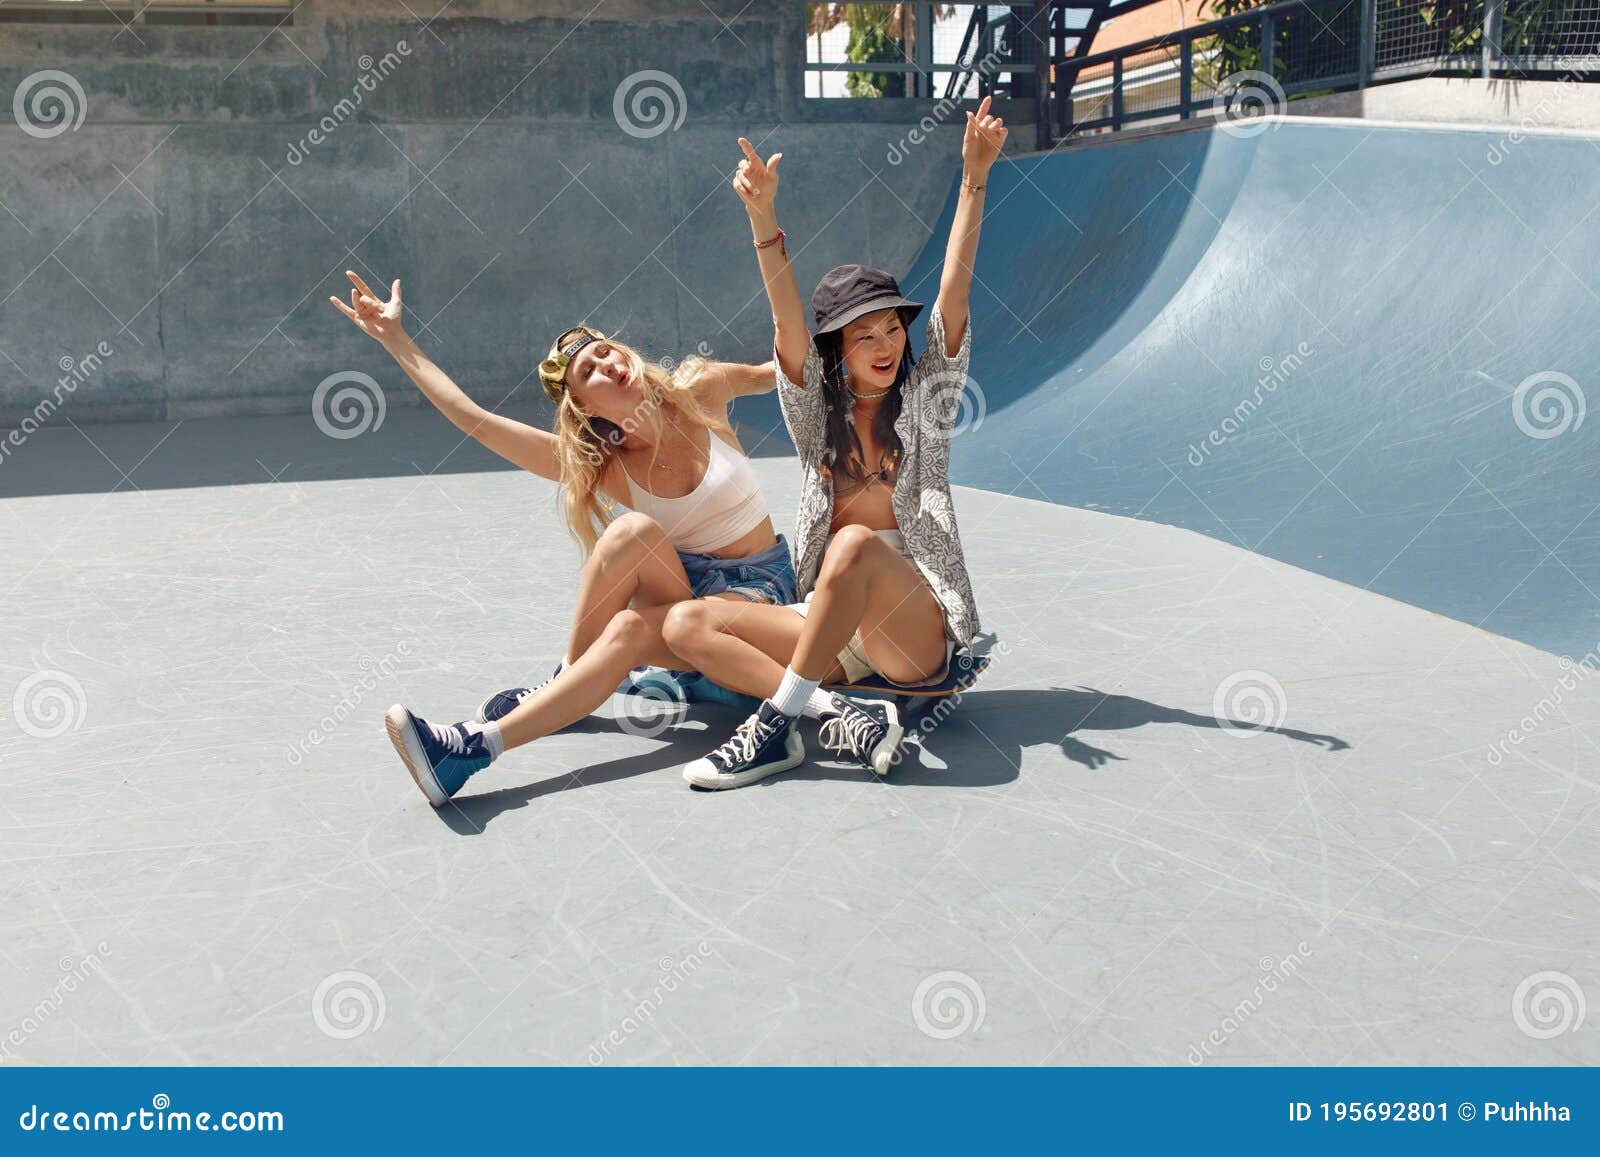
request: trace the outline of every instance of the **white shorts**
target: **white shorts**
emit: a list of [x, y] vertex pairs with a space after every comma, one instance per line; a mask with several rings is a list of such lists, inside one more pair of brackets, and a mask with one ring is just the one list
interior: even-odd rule
[[[836, 657], [843, 669], [845, 682], [856, 683], [871, 675], [883, 675], [871, 662], [858, 630]], [[902, 534], [897, 530], [877, 530], [876, 534], [910, 562], [909, 556], [905, 551]], [[943, 678], [954, 649], [954, 643], [946, 639], [946, 659], [939, 671], [923, 682], [931, 683]], [[788, 605], [790, 609], [804, 617], [808, 615], [813, 593], [808, 593], [803, 602]], [[920, 684], [908, 684], [905, 686], [916, 686]]]

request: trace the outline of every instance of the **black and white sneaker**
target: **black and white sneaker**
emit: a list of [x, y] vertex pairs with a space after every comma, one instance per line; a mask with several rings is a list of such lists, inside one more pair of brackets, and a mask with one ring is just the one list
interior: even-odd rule
[[897, 706], [891, 701], [851, 699], [835, 692], [832, 697], [832, 706], [823, 714], [819, 736], [825, 746], [837, 753], [860, 762], [880, 776], [887, 775], [893, 764], [904, 733]]
[[693, 761], [684, 768], [684, 778], [692, 785], [710, 789], [725, 789], [742, 787], [774, 774], [791, 769], [803, 761], [806, 752], [794, 719], [779, 712], [770, 701], [763, 701], [755, 714], [746, 719], [727, 742], [703, 758]]
[[480, 706], [474, 718], [477, 722], [484, 723], [495, 722], [503, 718], [514, 710], [529, 697], [546, 686], [560, 673], [561, 668], [559, 664], [557, 669], [549, 677], [533, 688], [518, 687], [502, 690], [489, 697]]

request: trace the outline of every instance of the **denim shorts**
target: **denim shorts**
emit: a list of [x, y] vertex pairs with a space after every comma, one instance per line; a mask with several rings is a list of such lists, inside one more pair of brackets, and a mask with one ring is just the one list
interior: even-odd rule
[[797, 581], [787, 540], [780, 534], [776, 543], [765, 551], [739, 558], [723, 558], [712, 555], [679, 551], [678, 555], [689, 580], [693, 596], [697, 598], [732, 592], [750, 601], [784, 605], [796, 601]]

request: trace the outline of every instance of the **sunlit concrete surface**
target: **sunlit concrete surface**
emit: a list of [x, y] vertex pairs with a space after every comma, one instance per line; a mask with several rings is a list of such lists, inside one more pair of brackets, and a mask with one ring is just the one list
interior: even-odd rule
[[[398, 699], [434, 718], [464, 718], [485, 693], [543, 672], [562, 647], [578, 566], [546, 483], [490, 464], [432, 414], [393, 409], [382, 429], [345, 442], [318, 435], [308, 417], [42, 430], [0, 468], [0, 582], [7, 612], [0, 624], [0, 1032], [5, 1063], [1052, 1063], [1597, 1063], [1600, 1035], [1549, 1020], [1555, 990], [1600, 994], [1600, 860], [1594, 767], [1600, 715], [1593, 678], [1543, 652], [1181, 529], [965, 488], [956, 497], [984, 620], [1002, 650], [988, 675], [885, 783], [823, 761], [737, 793], [692, 793], [677, 768], [722, 738], [733, 717], [701, 708], [655, 737], [618, 731], [618, 699], [585, 727], [510, 754], [441, 813], [427, 806], [387, 744], [381, 713]], [[785, 528], [798, 492], [792, 458], [757, 462]], [[1237, 734], [1214, 715], [1273, 725]]]

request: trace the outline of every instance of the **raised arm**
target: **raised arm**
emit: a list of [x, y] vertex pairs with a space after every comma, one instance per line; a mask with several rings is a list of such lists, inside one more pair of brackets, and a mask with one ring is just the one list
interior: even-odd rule
[[783, 153], [776, 153], [764, 163], [749, 140], [741, 137], [738, 142], [745, 155], [731, 184], [747, 209], [763, 280], [773, 314], [776, 357], [785, 377], [796, 383], [803, 382], [803, 368], [810, 346], [803, 305], [778, 222], [775, 204], [779, 181], [777, 167]]
[[394, 280], [389, 301], [380, 301], [362, 279], [352, 271], [346, 271], [353, 285], [349, 307], [334, 296], [329, 301], [364, 332], [375, 339], [389, 352], [431, 403], [460, 430], [506, 460], [541, 477], [559, 481], [558, 439], [549, 432], [491, 412], [473, 401], [445, 372], [430, 360], [402, 328], [401, 281]]
[[707, 370], [707, 378], [714, 396], [724, 405], [730, 404], [737, 398], [771, 391], [775, 385], [773, 361], [769, 361], [759, 365], [750, 365], [735, 363], [711, 362]]
[[983, 211], [984, 189], [991, 166], [1000, 154], [1007, 132], [1002, 120], [989, 114], [991, 98], [986, 96], [975, 113], [968, 111], [962, 150], [963, 167], [962, 184], [947, 246], [937, 303], [944, 326], [948, 356], [955, 357], [959, 351], [968, 321], [970, 291]]

